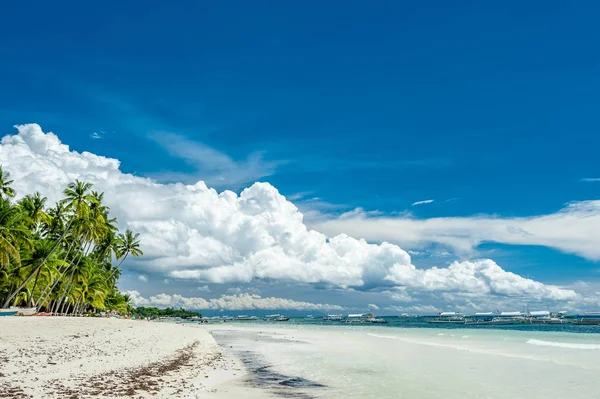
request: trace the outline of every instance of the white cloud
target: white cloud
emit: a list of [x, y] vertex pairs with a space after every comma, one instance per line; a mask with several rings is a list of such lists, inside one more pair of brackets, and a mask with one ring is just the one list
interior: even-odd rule
[[383, 309], [390, 312], [406, 313], [427, 314], [434, 314], [439, 312], [439, 309], [432, 305], [402, 306], [390, 305], [392, 306], [387, 306]]
[[263, 298], [260, 295], [252, 294], [224, 295], [219, 298], [210, 299], [206, 299], [199, 297], [184, 297], [180, 295], [159, 294], [148, 298], [143, 297], [136, 291], [128, 291], [127, 294], [130, 295], [132, 303], [136, 306], [146, 306], [167, 307], [191, 309], [206, 310], [243, 310], [268, 309], [272, 310], [276, 309], [287, 310], [321, 310], [325, 311], [334, 310], [344, 310], [344, 308], [338, 305], [323, 304], [297, 301], [288, 299], [271, 297]]
[[211, 291], [208, 285], [203, 285], [205, 286], [200, 286], [196, 287], [195, 291], [201, 292], [210, 293]]
[[200, 181], [193, 185], [163, 184], [121, 172], [119, 161], [89, 153], [72, 151], [52, 133], [44, 133], [37, 124], [18, 126], [18, 135], [4, 136], [0, 150], [0, 163], [14, 178], [14, 187], [20, 195], [40, 190], [52, 202], [62, 197], [62, 190], [71, 180], [80, 179], [93, 183], [96, 190], [106, 192], [105, 199], [122, 226], [140, 233], [144, 257], [124, 265], [144, 274], [153, 273], [162, 276], [166, 285], [180, 278], [212, 283], [248, 283], [255, 280], [276, 281], [362, 289], [391, 289], [404, 288], [411, 291], [440, 291], [461, 290], [468, 293], [480, 289], [491, 295], [530, 295], [535, 298], [573, 298], [574, 292], [536, 282], [505, 271], [490, 260], [456, 263], [447, 268], [415, 269], [409, 254], [398, 246], [387, 242], [376, 245], [340, 232], [348, 230], [354, 236], [380, 241], [387, 239], [417, 245], [428, 241], [439, 242], [465, 251], [494, 236], [499, 243], [512, 238], [520, 243], [544, 242], [549, 246], [559, 245], [575, 248], [580, 252], [600, 256], [600, 201], [575, 204], [559, 214], [527, 219], [511, 219], [509, 229], [507, 220], [491, 218], [466, 218], [417, 220], [381, 217], [379, 213], [351, 212], [333, 221], [321, 223], [328, 235], [307, 228], [298, 209], [268, 183], [256, 183], [239, 194], [229, 191], [218, 192]]
[[600, 178], [583, 178], [579, 181], [584, 182], [600, 182]]
[[102, 135], [97, 132], [94, 132], [90, 134], [90, 138], [95, 139], [102, 139]]
[[221, 186], [236, 187], [246, 183], [252, 182], [260, 178], [274, 174], [277, 166], [281, 162], [265, 161], [261, 152], [250, 154], [246, 160], [236, 161], [227, 155], [215, 149], [198, 142], [192, 141], [180, 135], [165, 132], [151, 134], [151, 138], [161, 145], [172, 155], [182, 159], [197, 169], [195, 176], [185, 174], [168, 172], [154, 175], [157, 179], [172, 181], [187, 181], [191, 179], [195, 182], [199, 176], [208, 184], [215, 186]]
[[412, 206], [416, 206], [420, 205], [433, 203], [436, 200], [430, 199], [428, 200], [424, 200], [418, 201], [413, 203]]
[[377, 305], [373, 304], [368, 304], [368, 308], [372, 310], [379, 310], [379, 307]]
[[142, 274], [138, 275], [137, 279], [142, 282], [146, 282], [148, 281], [148, 277], [145, 275]]
[[600, 260], [600, 199], [570, 203], [558, 212], [539, 216], [506, 218], [485, 215], [468, 217], [461, 217], [418, 219], [402, 216], [396, 217], [374, 216], [358, 212], [349, 217], [328, 220], [317, 223], [312, 226], [330, 235], [334, 235], [343, 232], [350, 235], [358, 235], [372, 241], [388, 241], [410, 248], [419, 248], [431, 243], [447, 246], [464, 255], [471, 255], [479, 244], [489, 242], [518, 245], [534, 245], [550, 247], [564, 252], [578, 255], [591, 260]]
[[476, 294], [478, 296], [492, 295], [529, 297], [533, 299], [570, 300], [574, 299], [578, 296], [574, 291], [540, 283], [533, 280], [524, 278], [518, 275], [504, 270], [490, 259], [485, 260], [454, 262], [447, 268], [416, 269], [413, 265], [407, 265], [397, 264], [392, 267], [387, 278], [399, 286], [420, 290], [431, 291], [463, 292]]

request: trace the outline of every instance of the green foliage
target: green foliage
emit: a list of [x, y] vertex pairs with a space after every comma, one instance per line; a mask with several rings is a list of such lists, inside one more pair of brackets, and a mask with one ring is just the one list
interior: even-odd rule
[[68, 185], [64, 192], [65, 198], [47, 209], [47, 199], [37, 192], [31, 195], [25, 195], [17, 203], [10, 199], [18, 194], [12, 189], [9, 174], [2, 171], [0, 166], [0, 308], [16, 305], [35, 306], [39, 309], [59, 313], [81, 313], [97, 310], [105, 311], [114, 310], [127, 314], [131, 309], [129, 296], [119, 293], [116, 286], [120, 273], [119, 268], [128, 256], [142, 256], [138, 235], [128, 230], [123, 234], [119, 234], [116, 219], [110, 217], [110, 209], [103, 204], [104, 194], [92, 190], [92, 184], [76, 180]]
[[201, 317], [200, 312], [188, 311], [184, 309], [179, 309], [169, 308], [161, 309], [154, 307], [137, 307], [132, 310], [132, 315], [143, 318], [150, 317], [148, 318], [167, 317], [173, 317], [188, 318], [198, 316], [196, 317]]

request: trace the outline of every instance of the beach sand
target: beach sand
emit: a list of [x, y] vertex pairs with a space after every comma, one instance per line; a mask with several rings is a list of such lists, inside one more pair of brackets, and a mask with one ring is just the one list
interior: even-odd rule
[[583, 334], [531, 331], [413, 329], [360, 326], [324, 326], [239, 323], [208, 325], [164, 323], [110, 319], [41, 317], [7, 317], [0, 320], [0, 398], [216, 398], [260, 398], [395, 399], [400, 397], [415, 399], [506, 399], [510, 398], [557, 399], [575, 395], [581, 399], [597, 399], [596, 377], [600, 371], [600, 334]]
[[243, 397], [247, 399], [269, 397], [266, 393], [252, 387], [244, 386], [245, 376], [244, 366], [234, 357], [224, 354], [208, 331], [202, 328], [171, 323], [162, 323], [100, 318], [20, 317], [5, 317], [0, 320], [0, 398], [148, 398], [230, 398]]

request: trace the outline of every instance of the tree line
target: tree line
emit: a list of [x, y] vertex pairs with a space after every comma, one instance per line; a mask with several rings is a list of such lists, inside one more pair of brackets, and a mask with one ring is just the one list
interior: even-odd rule
[[9, 174], [0, 168], [0, 308], [7, 308], [11, 306], [34, 307], [41, 311], [63, 314], [80, 314], [90, 311], [105, 311], [116, 310], [124, 314], [131, 309], [129, 296], [119, 293], [116, 285], [121, 272], [120, 267], [128, 257], [143, 255], [137, 235], [128, 229], [123, 234], [118, 231], [116, 219], [111, 217], [109, 208], [104, 203], [104, 194], [93, 190], [93, 184], [76, 180], [70, 183], [63, 192], [65, 197], [52, 206], [47, 206], [47, 199], [38, 192], [24, 196], [15, 202], [16, 193], [12, 186]]
[[188, 311], [184, 309], [176, 309], [168, 307], [169, 308], [161, 309], [154, 307], [138, 307], [132, 310], [132, 315], [143, 318], [172, 317], [188, 318], [193, 317], [201, 317], [201, 313], [193, 311]]

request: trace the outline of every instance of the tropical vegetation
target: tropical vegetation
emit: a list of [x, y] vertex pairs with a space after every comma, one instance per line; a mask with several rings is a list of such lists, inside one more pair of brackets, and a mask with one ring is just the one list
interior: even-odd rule
[[24, 195], [18, 199], [8, 173], [0, 169], [0, 308], [7, 308], [11, 306], [34, 307], [41, 311], [63, 314], [80, 314], [91, 312], [115, 310], [125, 314], [131, 310], [130, 298], [117, 290], [117, 282], [121, 273], [121, 266], [128, 256], [136, 257], [143, 254], [137, 235], [128, 229], [123, 234], [118, 231], [116, 219], [111, 217], [110, 210], [104, 203], [104, 194], [93, 190], [93, 184], [76, 180], [68, 184], [63, 193], [65, 197], [52, 206], [47, 205], [47, 198], [38, 193]]
[[176, 309], [168, 307], [169, 308], [161, 309], [154, 307], [139, 307], [132, 309], [131, 314], [138, 317], [143, 318], [171, 317], [179, 317], [184, 319], [192, 317], [201, 317], [201, 313], [193, 311], [188, 311], [184, 309]]

